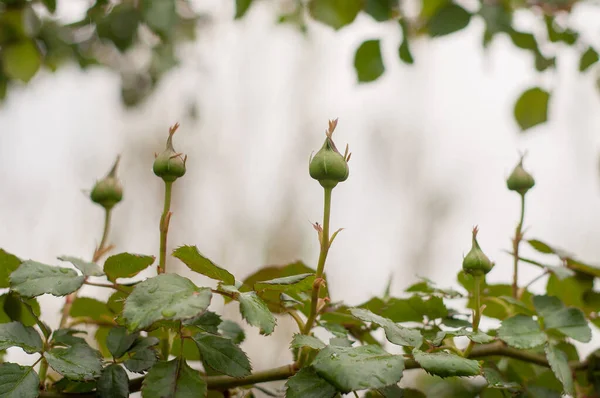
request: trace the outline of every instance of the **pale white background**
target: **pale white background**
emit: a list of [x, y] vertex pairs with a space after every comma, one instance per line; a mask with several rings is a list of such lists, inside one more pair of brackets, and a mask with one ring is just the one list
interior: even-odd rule
[[[266, 264], [282, 264], [299, 259], [315, 266], [319, 248], [311, 223], [322, 218], [322, 189], [307, 173], [309, 154], [320, 147], [328, 119], [340, 117], [336, 140], [340, 148], [349, 142], [352, 153], [350, 178], [333, 192], [332, 228], [345, 227], [330, 252], [327, 270], [332, 298], [357, 304], [383, 291], [390, 275], [394, 274], [393, 293], [398, 294], [421, 274], [444, 286], [453, 286], [464, 253], [469, 250], [471, 226], [480, 225], [480, 244], [497, 265], [489, 277], [493, 281], [509, 281], [512, 259], [504, 253], [518, 218], [519, 196], [506, 190], [504, 181], [523, 150], [527, 150], [526, 166], [536, 178], [536, 187], [528, 196], [529, 204], [525, 221], [529, 237], [542, 239], [578, 254], [585, 261], [599, 264], [600, 196], [598, 169], [600, 106], [595, 69], [581, 75], [577, 70], [578, 52], [559, 46], [558, 70], [541, 75], [534, 72], [532, 55], [514, 47], [506, 36], [498, 36], [486, 52], [481, 47], [482, 20], [474, 18], [466, 30], [448, 37], [413, 42], [415, 65], [406, 67], [396, 56], [401, 34], [396, 22], [378, 23], [361, 14], [353, 25], [338, 32], [312, 21], [305, 37], [292, 27], [274, 24], [278, 1], [259, 1], [242, 21], [233, 21], [233, 1], [197, 1], [198, 9], [212, 17], [199, 31], [197, 43], [179, 48], [182, 65], [168, 74], [148, 102], [131, 111], [121, 106], [119, 75], [103, 68], [84, 71], [69, 65], [55, 73], [41, 72], [27, 87], [15, 86], [0, 108], [0, 246], [21, 257], [56, 264], [59, 254], [90, 257], [100, 236], [103, 212], [81, 193], [107, 172], [117, 153], [123, 154], [119, 173], [125, 187], [125, 201], [116, 208], [110, 241], [120, 250], [157, 255], [163, 184], [151, 172], [153, 153], [161, 150], [170, 124], [182, 123], [175, 140], [175, 148], [188, 154], [188, 174], [175, 184], [169, 249], [185, 244], [196, 244], [204, 254], [242, 278]], [[553, 91], [549, 123], [521, 135], [512, 116], [512, 106], [519, 93], [537, 83]], [[250, 328], [245, 348], [257, 370], [290, 362], [286, 347], [295, 325], [283, 317], [278, 323], [276, 344]], [[363, 40], [381, 38], [386, 68], [384, 76], [372, 84], [358, 85], [352, 65], [355, 50]], [[593, 43], [600, 27], [598, 11], [581, 5], [567, 21]], [[41, 299], [45, 320], [55, 327], [63, 300], [45, 296]], [[65, 19], [77, 17], [84, 8], [79, 0], [62, 0], [58, 13]], [[518, 13], [515, 20], [524, 31], [541, 30], [529, 12]], [[529, 281], [538, 270], [522, 266], [521, 281]], [[188, 117], [190, 99], [198, 104], [198, 120]], [[86, 287], [84, 295], [105, 297], [108, 292]], [[171, 261], [168, 268], [192, 276], [178, 262]], [[211, 285], [210, 281], [194, 275], [195, 283]], [[235, 307], [227, 308], [227, 315], [237, 320]], [[212, 308], [220, 310], [222, 301], [216, 297]], [[11, 349], [9, 359], [22, 357]]]

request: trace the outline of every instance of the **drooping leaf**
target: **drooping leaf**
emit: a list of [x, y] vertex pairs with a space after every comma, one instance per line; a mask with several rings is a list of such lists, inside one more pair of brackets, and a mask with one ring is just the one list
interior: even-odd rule
[[108, 334], [106, 344], [109, 351], [114, 358], [119, 358], [123, 356], [132, 346], [138, 337], [139, 336], [137, 333], [133, 334], [129, 334], [126, 328], [122, 327], [115, 327], [111, 328]]
[[70, 379], [87, 381], [100, 377], [102, 370], [101, 354], [85, 344], [77, 344], [66, 348], [59, 347], [53, 348], [46, 353], [45, 356], [50, 366], [59, 373]]
[[354, 316], [363, 321], [376, 323], [384, 329], [387, 338], [391, 343], [403, 346], [410, 346], [418, 348], [422, 345], [423, 339], [419, 331], [415, 329], [406, 328], [396, 324], [390, 320], [377, 315], [367, 310], [358, 308], [352, 308], [350, 311]]
[[353, 22], [362, 8], [362, 0], [311, 0], [308, 2], [310, 15], [316, 20], [330, 26], [336, 30], [340, 29], [345, 26]]
[[204, 397], [207, 393], [207, 384], [197, 371], [191, 368], [183, 358], [176, 358], [167, 362], [159, 362], [151, 368], [144, 380], [141, 391], [144, 398], [187, 398]]
[[11, 322], [9, 323], [0, 324], [0, 350], [4, 350], [13, 346], [17, 346], [21, 348], [26, 352], [31, 354], [37, 352], [41, 352], [43, 348], [43, 343], [37, 331], [32, 327], [27, 327], [18, 322]]
[[380, 40], [367, 40], [360, 45], [356, 51], [354, 59], [354, 66], [357, 74], [357, 78], [360, 83], [373, 81], [379, 78], [385, 71], [385, 66], [383, 62], [380, 45]]
[[597, 63], [600, 58], [598, 53], [594, 48], [590, 47], [588, 47], [588, 48], [581, 56], [579, 66], [579, 70], [580, 72], [584, 72], [596, 63]]
[[336, 388], [318, 375], [312, 367], [304, 367], [286, 382], [286, 398], [333, 398], [337, 393]]
[[109, 257], [105, 262], [104, 267], [104, 271], [110, 281], [115, 282], [117, 278], [129, 278], [134, 276], [149, 266], [154, 262], [155, 258], [154, 256], [143, 255], [127, 253], [121, 253]]
[[100, 266], [95, 263], [85, 261], [75, 257], [66, 256], [62, 256], [57, 258], [62, 261], [69, 262], [82, 272], [86, 276], [100, 276], [104, 275], [104, 271], [100, 267]]
[[222, 289], [234, 294], [236, 300], [238, 300], [240, 304], [240, 311], [242, 316], [250, 325], [259, 327], [261, 334], [268, 335], [272, 333], [276, 324], [276, 320], [274, 316], [270, 311], [268, 307], [258, 296], [255, 292], [245, 292], [241, 293], [233, 286], [222, 286]]
[[320, 351], [313, 361], [312, 366], [318, 375], [336, 387], [340, 392], [347, 393], [351, 391], [369, 388], [378, 388], [397, 383], [401, 379], [404, 368], [404, 358], [400, 355], [393, 355], [386, 352], [378, 345], [366, 345], [355, 347], [337, 347], [329, 346]]
[[243, 17], [246, 13], [250, 7], [253, 1], [254, 0], [236, 0], [236, 10], [234, 19], [239, 19]]
[[33, 297], [45, 294], [51, 294], [57, 296], [63, 296], [71, 293], [80, 288], [84, 281], [84, 277], [77, 274], [77, 272], [71, 269], [59, 267], [55, 267], [29, 260], [22, 263], [10, 276], [11, 289], [23, 296], [28, 297]]
[[73, 329], [59, 329], [52, 332], [51, 344], [54, 345], [72, 346], [74, 345], [81, 344], [85, 345], [87, 344], [84, 338], [76, 336], [76, 334], [86, 334], [86, 332], [84, 331]]
[[295, 334], [292, 340], [290, 347], [293, 348], [309, 347], [313, 349], [318, 350], [325, 348], [326, 345], [321, 340], [314, 336], [305, 335], [301, 334]]
[[444, 352], [427, 353], [416, 349], [413, 352], [414, 358], [421, 366], [425, 370], [429, 373], [435, 375], [442, 377], [461, 376], [475, 376], [481, 374], [481, 368], [479, 362], [475, 360], [471, 360], [457, 355]]
[[435, 37], [444, 36], [456, 32], [465, 28], [468, 26], [471, 18], [471, 14], [463, 8], [456, 4], [452, 3], [448, 3], [437, 11], [429, 20], [427, 25], [430, 36]]
[[548, 254], [553, 254], [555, 253], [555, 249], [554, 249], [545, 243], [538, 240], [529, 240], [527, 241], [532, 248], [541, 253]]
[[111, 364], [102, 370], [102, 373], [97, 384], [97, 391], [100, 398], [129, 398], [129, 380], [126, 371], [118, 364]]
[[545, 348], [546, 356], [552, 370], [558, 379], [564, 385], [564, 390], [567, 394], [574, 395], [574, 388], [572, 372], [569, 366], [566, 354], [551, 344], [546, 344]]
[[550, 98], [550, 93], [547, 91], [539, 87], [533, 87], [523, 92], [516, 102], [514, 110], [514, 116], [521, 130], [524, 131], [536, 126], [547, 121], [548, 109], [548, 105]]
[[247, 356], [238, 346], [233, 343], [231, 339], [207, 333], [197, 333], [193, 338], [202, 356], [203, 363], [209, 366], [213, 369], [221, 373], [234, 377], [243, 377], [249, 375], [251, 371], [251, 366]]
[[232, 285], [235, 283], [235, 279], [233, 275], [226, 270], [218, 266], [201, 254], [195, 246], [181, 246], [174, 251], [172, 255], [179, 259], [191, 269], [191, 270], [206, 276], [210, 278], [224, 282], [225, 284]]
[[224, 337], [231, 339], [235, 344], [241, 344], [245, 339], [245, 333], [242, 327], [235, 322], [229, 320], [225, 320], [219, 325], [218, 329]]
[[210, 303], [212, 296], [210, 289], [206, 288], [199, 288], [188, 279], [175, 274], [162, 274], [137, 284], [127, 299], [123, 311], [123, 316], [130, 331], [136, 331], [147, 327], [159, 320], [180, 320], [196, 316], [204, 312]]
[[0, 363], [0, 396], [4, 398], [36, 398], [39, 394], [39, 377], [32, 367], [19, 366], [18, 364], [5, 362], [6, 363]]
[[7, 77], [27, 83], [33, 78], [41, 66], [42, 60], [40, 52], [34, 41], [30, 40], [22, 40], [16, 42], [8, 43], [3, 45], [1, 61], [4, 73]]
[[521, 315], [519, 314], [504, 320], [498, 332], [498, 337], [504, 341], [509, 345], [521, 349], [527, 349], [537, 347], [546, 342], [546, 335], [542, 332], [538, 323], [529, 316]]
[[7, 252], [0, 248], [0, 288], [6, 288], [10, 287], [9, 275], [18, 268], [22, 261], [17, 257]]
[[89, 297], [77, 297], [73, 302], [69, 315], [74, 318], [79, 317], [88, 317], [96, 321], [112, 321], [114, 316], [108, 307], [106, 303]]

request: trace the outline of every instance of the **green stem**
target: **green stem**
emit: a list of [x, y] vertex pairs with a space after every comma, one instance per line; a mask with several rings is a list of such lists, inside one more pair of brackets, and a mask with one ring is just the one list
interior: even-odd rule
[[160, 222], [160, 250], [158, 270], [158, 274], [166, 273], [166, 257], [167, 239], [169, 223], [170, 213], [171, 198], [172, 188], [172, 182], [165, 182], [165, 188], [164, 207]]
[[[484, 277], [480, 275], [473, 276], [475, 280], [474, 289], [474, 293], [475, 306], [473, 320], [472, 325], [474, 334], [478, 332], [481, 315], [481, 284], [484, 278]], [[473, 349], [475, 344], [473, 340], [470, 340], [468, 345], [464, 352], [463, 356], [468, 357], [471, 353]]]
[[84, 284], [91, 286], [101, 287], [110, 288], [114, 289], [123, 293], [128, 293], [128, 291], [124, 289], [117, 284], [116, 283], [108, 284], [99, 283], [91, 282], [86, 280], [85, 282], [84, 280]]
[[48, 367], [48, 363], [46, 359], [42, 357], [40, 365], [39, 372], [40, 388], [41, 390], [45, 390], [45, 382], [47, 374]]
[[512, 294], [515, 299], [518, 295], [518, 273], [519, 251], [519, 246], [522, 239], [522, 228], [524, 219], [525, 209], [525, 195], [521, 193], [521, 211], [519, 224], [517, 226], [513, 243], [513, 252], [514, 256], [513, 269], [513, 273]]

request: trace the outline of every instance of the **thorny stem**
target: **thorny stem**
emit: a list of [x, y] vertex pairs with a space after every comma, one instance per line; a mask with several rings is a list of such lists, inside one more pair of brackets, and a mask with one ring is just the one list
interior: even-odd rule
[[512, 294], [515, 299], [518, 295], [518, 273], [519, 251], [519, 246], [521, 241], [523, 237], [522, 232], [525, 210], [525, 194], [521, 194], [521, 211], [519, 224], [517, 226], [514, 239], [513, 240], [513, 250], [514, 258], [513, 269], [513, 273]]
[[172, 182], [165, 182], [165, 188], [164, 207], [160, 222], [160, 253], [158, 269], [158, 274], [162, 274], [166, 272], [166, 257], [167, 239], [170, 216], [171, 195], [172, 189]]
[[[474, 289], [474, 293], [475, 306], [473, 320], [472, 324], [474, 333], [478, 333], [481, 314], [481, 284], [484, 278], [484, 277], [480, 275], [473, 276], [475, 280]], [[463, 356], [468, 357], [471, 353], [473, 349], [475, 344], [473, 340], [470, 340], [468, 345], [464, 352]]]

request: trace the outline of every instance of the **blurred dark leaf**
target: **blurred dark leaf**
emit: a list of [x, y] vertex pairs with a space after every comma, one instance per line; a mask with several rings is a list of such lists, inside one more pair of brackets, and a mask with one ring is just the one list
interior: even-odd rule
[[150, 29], [164, 39], [170, 37], [174, 26], [177, 22], [178, 17], [177, 14], [175, 1], [155, 0], [141, 0], [141, 7], [143, 19]]
[[363, 0], [310, 0], [309, 5], [309, 10], [310, 14], [314, 19], [332, 27], [337, 30], [353, 22], [363, 6]]
[[401, 28], [402, 34], [402, 41], [399, 47], [398, 53], [400, 59], [404, 62], [408, 64], [414, 64], [414, 59], [410, 49], [408, 29], [405, 19], [401, 19], [399, 24]]
[[357, 73], [357, 78], [360, 83], [369, 82], [376, 80], [384, 73], [385, 67], [383, 63], [379, 40], [369, 40], [362, 43], [356, 52], [354, 60], [354, 66]]
[[243, 17], [246, 13], [252, 4], [254, 0], [236, 0], [236, 10], [234, 18], [239, 19]]
[[539, 87], [534, 87], [523, 92], [516, 102], [514, 109], [514, 115], [517, 122], [522, 131], [524, 131], [536, 126], [547, 121], [548, 113], [548, 105], [550, 97], [550, 93]]
[[376, 21], [380, 22], [388, 20], [392, 18], [395, 14], [397, 10], [398, 6], [398, 0], [364, 0], [366, 1], [364, 9], [366, 13], [373, 17]]
[[428, 21], [428, 32], [431, 37], [435, 37], [444, 36], [456, 32], [465, 28], [468, 26], [471, 18], [471, 14], [463, 8], [456, 4], [447, 4], [438, 10]]
[[104, 16], [97, 21], [96, 29], [100, 38], [105, 39], [111, 42], [121, 51], [127, 50], [134, 42], [137, 36], [138, 26], [141, 20], [141, 16], [139, 10], [131, 3], [123, 3], [114, 7], [109, 14]]
[[599, 54], [598, 53], [595, 49], [590, 46], [581, 56], [579, 66], [579, 71], [582, 72], [586, 71], [588, 69], [593, 65], [598, 62], [599, 58]]
[[42, 61], [41, 55], [34, 41], [30, 40], [21, 40], [23, 41], [9, 43], [3, 46], [0, 53], [4, 74], [8, 77], [12, 79], [20, 80], [26, 83], [30, 81], [40, 68]]

